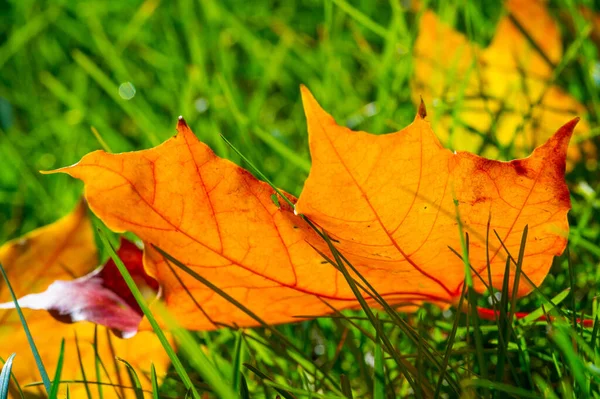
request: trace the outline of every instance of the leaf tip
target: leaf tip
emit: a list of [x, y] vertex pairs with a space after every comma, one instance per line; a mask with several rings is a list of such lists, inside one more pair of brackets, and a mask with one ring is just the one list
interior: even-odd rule
[[66, 166], [55, 169], [49, 170], [40, 170], [38, 171], [40, 174], [47, 175], [62, 173], [71, 174], [70, 170], [78, 166], [79, 162], [76, 163], [69, 166]]
[[309, 128], [309, 135], [316, 130], [310, 127], [315, 123], [322, 124], [325, 122], [335, 125], [335, 121], [333, 119], [321, 106], [309, 89], [304, 85], [300, 85], [302, 101]]
[[181, 114], [178, 118], [177, 129], [179, 130], [183, 128], [189, 128], [188, 124], [187, 123], [182, 115]]
[[418, 109], [417, 114], [421, 119], [425, 119], [426, 115], [427, 117], [427, 112], [425, 104], [421, 95], [420, 99], [420, 103]]
[[566, 150], [573, 133], [576, 126], [580, 120], [580, 117], [576, 117], [571, 120], [558, 129], [554, 135], [549, 139], [545, 146], [545, 147], [562, 149], [563, 154], [566, 158]]
[[315, 101], [314, 97], [308, 88], [303, 84], [301, 84], [300, 87], [302, 101], [305, 107], [306, 107], [306, 105], [310, 100]]

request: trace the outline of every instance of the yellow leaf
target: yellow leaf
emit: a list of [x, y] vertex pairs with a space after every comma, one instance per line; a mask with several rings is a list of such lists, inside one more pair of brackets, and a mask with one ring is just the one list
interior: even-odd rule
[[[426, 11], [421, 18], [418, 36], [414, 47], [415, 63], [412, 92], [415, 103], [422, 98], [433, 106], [430, 110], [433, 127], [442, 141], [453, 149], [471, 151], [489, 157], [499, 157], [498, 147], [518, 157], [528, 155], [532, 149], [544, 143], [564, 121], [586, 114], [585, 107], [559, 87], [553, 84], [553, 70], [562, 58], [562, 47], [559, 30], [540, 0], [511, 0], [506, 2], [507, 14], [500, 21], [495, 35], [489, 47], [481, 48], [443, 22], [432, 11]], [[582, 150], [590, 159], [597, 153], [591, 142], [585, 142], [582, 149], [574, 145], [569, 148], [569, 167], [582, 158]], [[579, 142], [589, 136], [589, 126], [585, 120], [580, 122], [575, 131]]]

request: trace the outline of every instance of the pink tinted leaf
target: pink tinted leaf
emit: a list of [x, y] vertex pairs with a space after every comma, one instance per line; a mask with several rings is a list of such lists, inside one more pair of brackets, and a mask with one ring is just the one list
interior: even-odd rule
[[[46, 310], [59, 321], [69, 323], [88, 321], [108, 327], [119, 336], [126, 338], [132, 337], [137, 333], [143, 314], [124, 281], [112, 259], [103, 266], [85, 276], [69, 281], [56, 280], [44, 292], [26, 295], [18, 300], [20, 307], [35, 310]], [[152, 297], [156, 296], [158, 289], [158, 283], [146, 274], [142, 262], [142, 251], [132, 243], [123, 239], [118, 254], [142, 291]], [[14, 308], [14, 302], [8, 302], [0, 305], [0, 309], [7, 309]]]

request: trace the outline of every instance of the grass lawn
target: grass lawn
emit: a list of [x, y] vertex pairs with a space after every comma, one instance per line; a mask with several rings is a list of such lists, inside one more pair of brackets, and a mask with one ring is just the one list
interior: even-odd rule
[[[9, 0], [0, 3], [0, 244], [65, 216], [82, 197], [83, 184], [63, 174], [43, 175], [37, 172], [73, 164], [91, 151], [103, 148], [115, 153], [150, 148], [174, 135], [178, 116], [182, 114], [197, 136], [220, 156], [252, 171], [250, 163], [275, 185], [298, 197], [311, 167], [306, 122], [298, 88], [304, 83], [341, 125], [374, 133], [393, 132], [413, 122], [421, 93], [433, 119], [437, 110], [446, 110], [451, 127], [463, 123], [453, 105], [420, 91], [414, 80], [418, 64], [414, 49], [424, 8], [432, 9], [474, 45], [483, 48], [492, 43], [499, 19], [506, 13], [500, 2], [423, 1], [419, 9], [409, 1], [377, 1], [315, 0], [295, 1], [135, 0], [104, 2]], [[600, 172], [594, 152], [598, 141], [600, 62], [597, 27], [582, 17], [580, 5], [600, 11], [598, 2], [578, 0], [551, 0], [547, 8], [559, 27], [564, 55], [552, 67], [550, 81], [578, 101], [589, 128], [588, 155], [571, 163], [567, 177], [571, 198], [569, 246], [562, 256], [555, 258], [550, 273], [534, 293], [515, 302], [506, 294], [498, 304], [502, 310], [496, 320], [481, 320], [474, 307], [492, 308], [489, 294], [464, 293], [464, 311], [425, 304], [413, 313], [398, 313], [391, 308], [373, 311], [348, 311], [303, 322], [270, 327], [191, 333], [196, 343], [179, 352], [184, 366], [202, 398], [216, 397], [214, 381], [230, 387], [242, 398], [261, 398], [528, 397], [600, 397], [600, 349], [598, 324], [585, 328], [575, 322], [578, 317], [596, 320], [600, 279]], [[192, 397], [173, 366], [154, 397]], [[506, 161], [520, 155], [513, 146], [486, 140], [480, 151]], [[514, 318], [516, 311], [557, 314], [554, 323]], [[441, 141], [457, 149], [466, 148], [452, 134]], [[206, 379], [206, 366], [217, 371], [215, 380]], [[489, 131], [474, 131], [483, 138], [498, 128], [493, 122]], [[235, 152], [221, 135], [244, 155]]]

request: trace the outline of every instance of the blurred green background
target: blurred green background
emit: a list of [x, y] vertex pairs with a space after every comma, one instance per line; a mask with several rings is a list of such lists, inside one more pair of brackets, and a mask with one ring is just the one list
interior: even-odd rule
[[85, 153], [102, 147], [90, 129], [94, 126], [113, 153], [148, 148], [174, 135], [177, 116], [182, 114], [199, 138], [221, 155], [240, 163], [218, 134], [223, 134], [279, 186], [298, 195], [309, 168], [306, 128], [299, 93], [299, 84], [306, 84], [328, 110], [352, 126], [377, 131], [392, 130], [385, 121], [406, 124], [415, 116], [408, 85], [411, 68], [410, 46], [417, 29], [409, 20], [395, 32], [393, 42], [382, 37], [362, 18], [375, 18], [379, 27], [387, 25], [394, 11], [388, 2], [362, 1], [355, 10], [342, 1], [337, 5], [329, 1], [250, 1], [229, 2], [184, 0], [174, 2], [157, 0], [108, 2], [40, 1], [2, 1], [0, 5], [0, 155], [0, 242], [65, 215], [81, 194], [81, 184], [63, 175], [41, 176], [37, 171], [61, 167], [78, 161]]
[[[347, 126], [376, 133], [390, 132], [411, 122], [415, 114], [410, 85], [414, 62], [412, 49], [417, 33], [419, 13], [413, 11], [413, 0], [372, 1], [318, 0], [295, 1], [135, 0], [104, 2], [0, 0], [0, 243], [55, 220], [70, 211], [83, 192], [81, 183], [63, 174], [42, 175], [37, 172], [72, 164], [91, 151], [104, 148], [119, 152], [149, 148], [174, 135], [177, 117], [182, 114], [197, 136], [224, 157], [247, 167], [219, 136], [224, 135], [276, 185], [298, 196], [310, 167], [305, 120], [298, 85], [306, 84], [326, 110]], [[600, 278], [600, 200], [598, 196], [600, 173], [580, 168], [568, 176], [573, 198], [571, 245], [575, 275], [571, 284], [566, 257], [558, 259], [542, 290], [550, 297], [568, 287], [575, 287], [571, 310], [591, 312]], [[327, 364], [314, 349], [325, 342], [325, 356], [333, 357], [330, 367], [336, 375], [344, 372], [373, 384], [365, 372], [365, 353], [372, 353], [372, 343], [358, 332], [347, 344], [352, 348], [339, 356], [335, 345], [347, 331], [338, 321], [318, 320], [279, 328], [288, 337], [294, 337], [318, 363]], [[475, 42], [484, 45], [490, 41], [503, 10], [501, 2], [439, 1], [420, 3], [437, 11]], [[592, 35], [581, 38], [561, 25], [566, 47], [575, 40], [583, 40], [581, 51], [556, 79], [585, 105], [594, 94], [582, 81], [599, 82], [598, 51]], [[451, 321], [437, 309], [425, 308], [416, 317], [415, 327], [443, 353]], [[594, 2], [562, 0], [548, 3], [553, 15], [562, 15], [581, 4], [600, 10]], [[231, 332], [203, 336], [226, 349], [234, 338]], [[389, 337], [410, 354], [418, 349], [394, 330]], [[256, 357], [288, 379], [290, 370], [271, 364], [267, 354]], [[531, 336], [532, 345], [548, 346], [543, 333]], [[467, 15], [474, 29], [465, 30]], [[548, 363], [534, 364], [543, 371]], [[536, 305], [525, 299], [523, 307]], [[294, 374], [294, 382], [304, 377]]]

